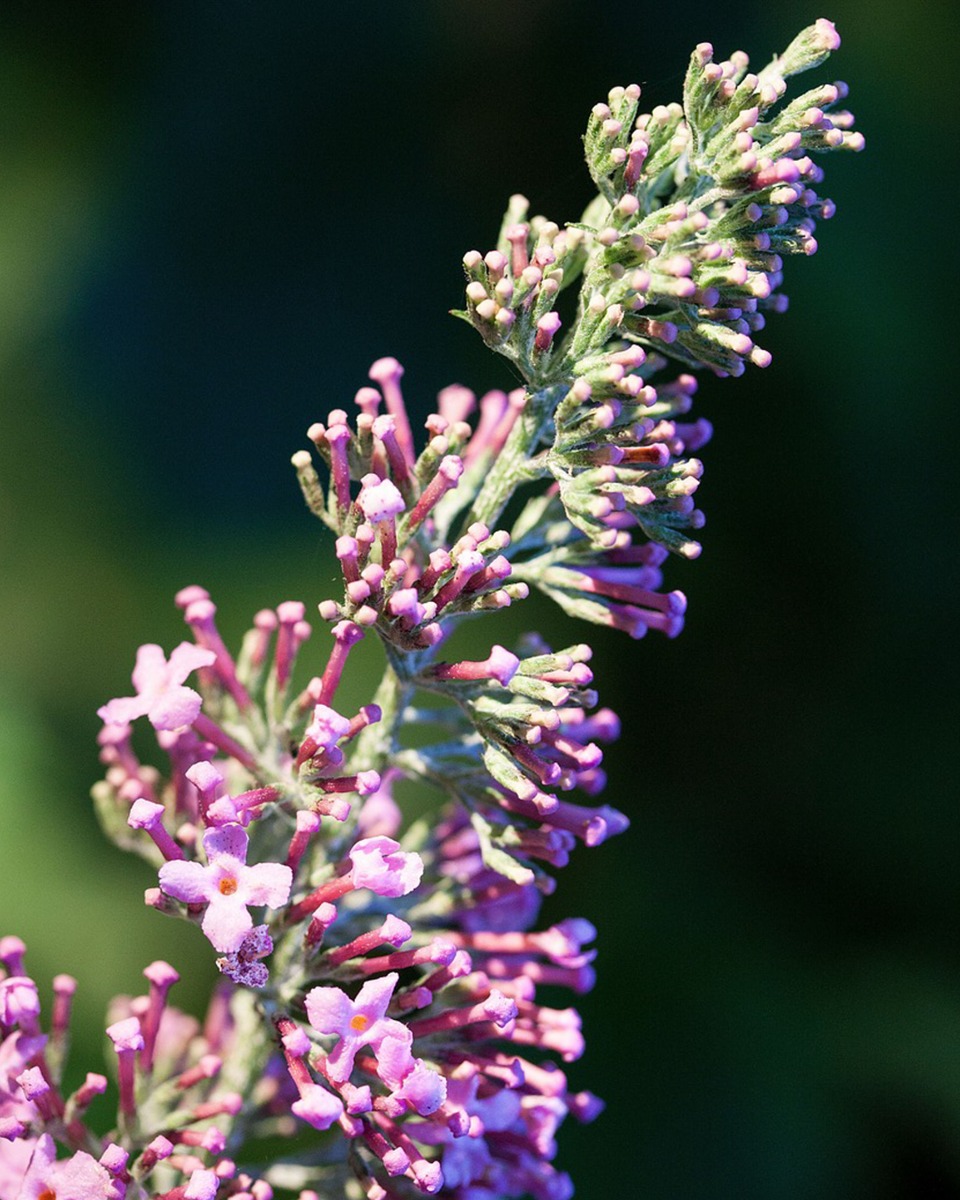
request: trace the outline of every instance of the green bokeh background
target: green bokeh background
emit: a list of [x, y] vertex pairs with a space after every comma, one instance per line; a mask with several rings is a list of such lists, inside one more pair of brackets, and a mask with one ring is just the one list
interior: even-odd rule
[[[615, 83], [641, 82], [650, 105], [678, 98], [688, 52], [701, 39], [764, 59], [821, 12], [798, 4], [594, 5], [586, 0], [315, 4], [3, 1], [0, 20], [0, 927], [29, 941], [31, 969], [44, 988], [59, 970], [79, 977], [77, 1070], [96, 1069], [107, 997], [141, 988], [141, 967], [160, 956], [181, 968], [180, 1004], [198, 1007], [212, 971], [200, 934], [142, 909], [149, 872], [103, 843], [86, 796], [97, 775], [95, 707], [125, 690], [137, 644], [182, 638], [171, 594], [190, 581], [208, 586], [234, 639], [258, 607], [296, 596], [313, 604], [333, 589], [329, 539], [304, 511], [288, 462], [309, 423], [352, 397], [373, 358], [397, 354], [418, 413], [453, 379], [483, 390], [509, 379], [466, 327], [444, 316], [459, 301], [461, 253], [491, 245], [506, 195], [519, 189], [554, 220], [575, 219], [590, 194], [577, 143], [588, 109]], [[839, 215], [819, 230], [820, 255], [786, 265], [791, 311], [764, 331], [774, 364], [739, 381], [704, 381], [700, 409], [717, 427], [700, 496], [710, 518], [700, 562], [673, 564], [670, 581], [691, 596], [689, 626], [676, 643], [594, 634], [601, 695], [625, 717], [626, 737], [609, 752], [610, 799], [633, 818], [628, 835], [573, 860], [547, 915], [585, 914], [600, 926], [599, 986], [583, 1003], [589, 1054], [570, 1074], [610, 1104], [596, 1126], [566, 1130], [560, 1153], [584, 1200], [626, 1195], [684, 1200], [960, 1197], [960, 906], [953, 628], [956, 567], [951, 506], [957, 424], [949, 383], [954, 120], [948, 83], [955, 12], [947, 1], [836, 0], [831, 10], [845, 43], [825, 76], [847, 78], [868, 153], [825, 163]], [[574, 623], [536, 601], [470, 633], [479, 645], [535, 623], [556, 645], [585, 636]], [[366, 700], [374, 674], [351, 694]]]

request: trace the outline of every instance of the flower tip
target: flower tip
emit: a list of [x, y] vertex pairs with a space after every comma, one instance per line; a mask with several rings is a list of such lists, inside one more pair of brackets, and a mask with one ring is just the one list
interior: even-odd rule
[[188, 585], [176, 593], [174, 599], [176, 606], [182, 609], [185, 609], [198, 600], [210, 600], [209, 591], [198, 585]]
[[28, 1126], [22, 1119], [13, 1117], [0, 1117], [0, 1139], [15, 1142], [22, 1138], [27, 1131]]
[[129, 1017], [121, 1020], [107, 1027], [106, 1032], [118, 1052], [124, 1051], [129, 1052], [143, 1049], [144, 1043], [139, 1019], [135, 1017]]
[[155, 825], [162, 816], [164, 811], [163, 806], [143, 798], [136, 799], [130, 809], [127, 820], [127, 826], [136, 829], [148, 829]]
[[389, 479], [380, 480], [377, 476], [369, 475], [364, 478], [362, 490], [358, 498], [358, 503], [366, 519], [374, 523], [379, 523], [401, 514], [406, 508], [400, 492], [394, 483]]
[[825, 18], [818, 18], [813, 27], [820, 42], [824, 49], [831, 52], [839, 48], [841, 40], [834, 23]]
[[437, 473], [450, 484], [454, 484], [459, 480], [463, 473], [464, 469], [464, 464], [461, 458], [456, 455], [447, 455], [440, 462]]
[[357, 776], [357, 791], [362, 796], [371, 795], [379, 790], [381, 783], [381, 776], [376, 770], [365, 770], [359, 772]]
[[584, 1091], [568, 1097], [568, 1105], [570, 1113], [581, 1123], [590, 1123], [602, 1113], [606, 1106], [602, 1099], [591, 1092]]
[[179, 981], [180, 975], [171, 965], [162, 960], [155, 960], [144, 969], [143, 974], [149, 982], [158, 987], [169, 987]]
[[404, 1150], [399, 1147], [395, 1147], [384, 1154], [382, 1161], [385, 1169], [389, 1176], [397, 1176], [405, 1173], [410, 1168], [410, 1159]]
[[503, 686], [507, 686], [519, 669], [520, 661], [518, 657], [501, 646], [495, 645], [491, 650], [487, 663], [490, 676], [495, 679]]
[[387, 356], [375, 361], [369, 369], [368, 374], [370, 378], [379, 383], [383, 383], [389, 380], [398, 380], [404, 375], [404, 369], [397, 359]]
[[487, 1017], [500, 1027], [506, 1026], [518, 1016], [518, 1009], [515, 1001], [500, 991], [494, 988], [482, 1003], [483, 1010]]
[[427, 1194], [436, 1194], [443, 1186], [444, 1180], [442, 1170], [439, 1162], [422, 1159], [412, 1164], [412, 1171], [419, 1190]]
[[[6, 935], [0, 938], [0, 961], [9, 967], [8, 959], [21, 959], [26, 952], [27, 948], [25, 943], [18, 937], [14, 935]], [[18, 970], [12, 973], [20, 973]]]

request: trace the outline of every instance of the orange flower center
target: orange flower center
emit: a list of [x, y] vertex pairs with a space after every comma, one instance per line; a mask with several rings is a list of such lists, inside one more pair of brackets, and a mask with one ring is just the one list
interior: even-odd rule
[[365, 1031], [369, 1024], [369, 1018], [363, 1014], [356, 1014], [349, 1020], [350, 1028], [356, 1032], [361, 1032]]
[[38, 1194], [37, 1200], [57, 1200], [56, 1194], [52, 1189], [46, 1188]]
[[228, 876], [220, 880], [218, 887], [221, 894], [225, 896], [233, 895], [238, 890], [238, 883], [236, 879]]

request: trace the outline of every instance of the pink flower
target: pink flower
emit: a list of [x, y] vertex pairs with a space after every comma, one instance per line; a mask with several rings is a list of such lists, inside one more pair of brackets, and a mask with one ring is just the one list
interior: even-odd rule
[[27, 1068], [29, 1062], [43, 1050], [46, 1039], [43, 1035], [27, 1035], [21, 1032], [12, 1032], [0, 1045], [0, 1197], [17, 1197], [35, 1145], [35, 1139], [26, 1136], [27, 1128], [38, 1118], [37, 1108], [25, 1095], [17, 1080]]
[[333, 987], [315, 987], [305, 997], [307, 1015], [312, 1027], [322, 1034], [336, 1035], [341, 1039], [328, 1057], [328, 1066], [331, 1079], [337, 1083], [346, 1082], [352, 1070], [355, 1056], [361, 1047], [370, 1046], [376, 1054], [385, 1039], [397, 1040], [409, 1049], [412, 1042], [412, 1035], [407, 1025], [384, 1016], [400, 976], [395, 972], [364, 983], [354, 1002], [341, 989]]
[[325, 704], [319, 703], [314, 707], [312, 720], [305, 731], [304, 739], [312, 739], [318, 747], [328, 750], [334, 746], [338, 740], [346, 736], [350, 729], [350, 721]]
[[22, 1181], [30, 1162], [35, 1144], [35, 1140], [13, 1134], [13, 1140], [4, 1140], [9, 1136], [4, 1130], [4, 1118], [0, 1115], [0, 1138], [4, 1139], [0, 1152], [0, 1196], [18, 1197]]
[[12, 976], [0, 981], [0, 1023], [8, 1027], [23, 1026], [25, 1032], [34, 1032], [40, 1009], [40, 1004], [36, 986], [32, 979], [24, 976]]
[[159, 872], [160, 887], [168, 895], [190, 904], [208, 903], [202, 923], [203, 932], [220, 953], [236, 952], [254, 926], [246, 907], [264, 905], [277, 907], [287, 902], [292, 884], [292, 871], [287, 865], [272, 863], [263, 863], [252, 866], [245, 865], [249, 837], [239, 825], [226, 825], [206, 832], [203, 841], [208, 866], [196, 862], [174, 861], [164, 863]]
[[358, 503], [368, 521], [376, 523], [401, 515], [405, 508], [403, 499], [395, 484], [388, 479], [381, 479], [373, 474], [367, 474], [362, 481], [363, 485], [358, 499]]
[[201, 698], [195, 691], [183, 685], [188, 675], [198, 668], [212, 665], [216, 656], [212, 651], [184, 641], [173, 650], [168, 663], [160, 646], [146, 643], [139, 648], [132, 679], [138, 695], [113, 699], [98, 710], [98, 714], [107, 724], [123, 724], [147, 714], [155, 729], [168, 731], [191, 725], [200, 713]]
[[383, 1041], [378, 1051], [378, 1075], [390, 1087], [393, 1100], [402, 1101], [404, 1108], [409, 1107], [422, 1116], [430, 1115], [438, 1110], [447, 1098], [447, 1084], [444, 1076], [419, 1058], [412, 1058], [409, 1044], [387, 1036]]
[[90, 1155], [83, 1151], [77, 1151], [71, 1158], [57, 1161], [54, 1142], [49, 1134], [43, 1134], [37, 1141], [33, 1156], [22, 1183], [18, 1200], [38, 1200], [42, 1197], [56, 1196], [58, 1200], [122, 1200], [123, 1189], [116, 1179]]
[[351, 877], [355, 888], [367, 888], [379, 895], [389, 897], [400, 897], [412, 891], [419, 885], [423, 871], [423, 863], [419, 855], [414, 852], [402, 852], [397, 841], [385, 836], [375, 836], [358, 841], [351, 850], [349, 856], [352, 866]]
[[320, 1130], [326, 1130], [342, 1116], [344, 1110], [342, 1101], [328, 1090], [315, 1084], [304, 1089], [299, 1099], [292, 1104], [291, 1108], [294, 1114]]

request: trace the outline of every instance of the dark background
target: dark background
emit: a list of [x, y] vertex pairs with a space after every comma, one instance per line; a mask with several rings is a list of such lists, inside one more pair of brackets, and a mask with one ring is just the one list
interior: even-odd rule
[[590, 1050], [570, 1074], [610, 1103], [596, 1126], [564, 1130], [559, 1163], [573, 1172], [584, 1200], [620, 1195], [684, 1199], [960, 1197], [960, 840], [955, 781], [953, 441], [957, 423], [948, 378], [955, 128], [951, 100], [953, 5], [931, 1], [838, 0], [827, 13], [797, 5], [425, 0], [390, 4], [3, 2], [0, 32], [0, 926], [27, 938], [39, 982], [62, 970], [79, 976], [77, 1070], [96, 1069], [106, 998], [141, 986], [140, 968], [161, 955], [182, 969], [181, 1004], [196, 1007], [211, 976], [206, 943], [139, 905], [151, 874], [101, 839], [85, 794], [97, 775], [95, 707], [125, 690], [137, 644], [183, 636], [171, 594], [190, 581], [209, 586], [235, 639], [258, 607], [297, 596], [313, 604], [333, 589], [329, 541], [304, 510], [288, 461], [309, 423], [352, 397], [373, 358], [395, 353], [417, 412], [454, 379], [482, 390], [510, 379], [469, 330], [444, 314], [460, 302], [462, 252], [491, 246], [507, 194], [519, 190], [553, 220], [576, 220], [590, 192], [578, 141], [589, 109], [612, 85], [641, 82], [648, 105], [678, 99], [688, 54], [698, 40], [748, 51], [757, 67], [820, 14], [835, 19], [845, 44], [819, 77], [848, 79], [867, 153], [824, 160], [839, 216], [819, 229], [820, 255], [786, 264], [791, 310], [763, 333], [774, 365], [737, 381], [704, 381], [698, 410], [716, 424], [700, 498], [709, 518], [701, 561], [674, 564], [668, 581], [690, 595], [689, 625], [680, 640], [635, 642], [579, 627], [538, 601], [473, 636], [498, 641], [533, 623], [557, 644], [592, 636], [603, 699], [624, 714], [627, 736], [609, 752], [610, 799], [634, 820], [628, 835], [573, 860], [547, 915], [585, 914], [600, 926], [599, 986], [582, 1004]]

